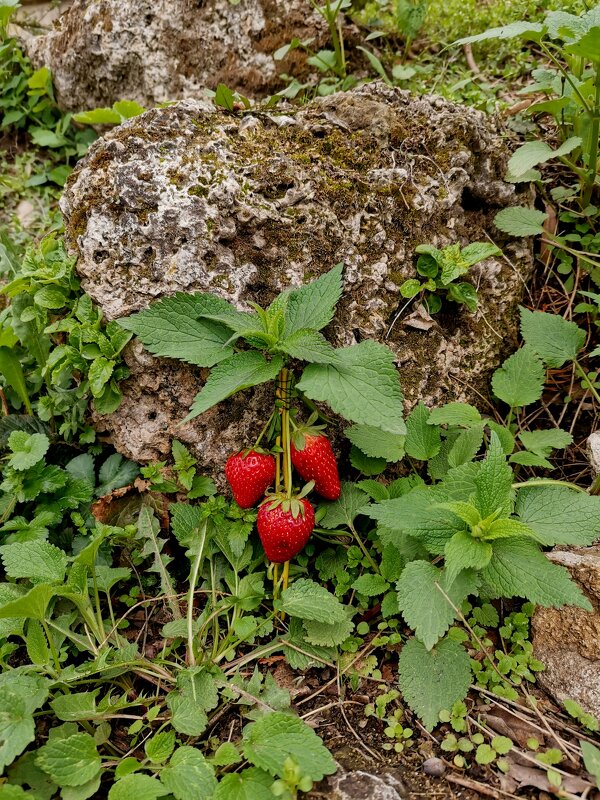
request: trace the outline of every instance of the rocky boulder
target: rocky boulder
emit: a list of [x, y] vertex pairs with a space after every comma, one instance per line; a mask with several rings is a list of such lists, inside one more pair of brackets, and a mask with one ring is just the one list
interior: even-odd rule
[[[516, 308], [532, 263], [527, 242], [507, 244], [505, 258], [489, 258], [469, 274], [480, 294], [480, 309], [473, 315], [450, 302], [433, 323], [407, 307], [390, 331], [391, 322], [407, 301], [399, 296], [399, 286], [415, 273], [414, 249], [417, 244], [486, 241], [489, 236], [505, 245], [491, 222], [494, 211], [517, 202], [514, 187], [502, 181], [507, 155], [498, 131], [484, 114], [434, 97], [411, 98], [408, 93], [373, 83], [354, 91], [319, 99], [299, 109], [231, 115], [194, 101], [151, 111], [115, 129], [96, 142], [71, 176], [61, 202], [69, 244], [77, 256], [83, 286], [110, 319], [127, 315], [174, 291], [212, 291], [243, 308], [249, 300], [268, 304], [279, 291], [315, 277], [344, 262], [345, 293], [328, 334], [338, 346], [370, 338], [387, 342], [397, 355], [403, 386], [410, 403], [420, 399], [429, 404], [453, 399], [472, 400], [488, 391], [490, 374], [516, 339]], [[234, 398], [183, 427], [178, 427], [207, 372], [152, 357], [135, 343], [126, 352], [132, 375], [123, 385], [124, 400], [116, 413], [95, 423], [111, 437], [119, 452], [142, 461], [165, 456], [173, 435], [189, 444], [204, 465], [214, 470], [232, 449], [252, 440], [264, 416], [268, 388]]]
[[544, 672], [537, 673], [537, 681], [560, 702], [570, 698], [579, 703], [583, 709], [600, 719], [600, 544], [585, 548], [554, 550], [547, 556], [555, 563], [567, 568], [593, 605], [593, 612], [573, 607], [553, 608], [537, 608], [532, 623], [534, 655], [547, 666]]
[[328, 42], [328, 30], [324, 21], [307, 0], [239, 0], [236, 4], [226, 0], [75, 0], [48, 34], [40, 36], [21, 34], [25, 49], [36, 66], [49, 66], [52, 71], [59, 104], [66, 110], [76, 111], [108, 106], [121, 99], [134, 100], [147, 107], [163, 102], [202, 96], [204, 88], [214, 89], [221, 82], [249, 97], [261, 97], [284, 87], [278, 76], [286, 72], [303, 81], [313, 69], [307, 65], [306, 54], [297, 49], [282, 61], [273, 60], [275, 51], [296, 37], [302, 40], [313, 39], [311, 46], [318, 50]]

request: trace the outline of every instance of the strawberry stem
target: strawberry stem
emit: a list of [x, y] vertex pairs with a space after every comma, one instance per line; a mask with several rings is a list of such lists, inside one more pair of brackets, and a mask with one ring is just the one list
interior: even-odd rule
[[[288, 587], [289, 574], [290, 562], [289, 560], [284, 563], [282, 577], [282, 592]], [[282, 622], [285, 620], [285, 612], [281, 612], [280, 618]]]

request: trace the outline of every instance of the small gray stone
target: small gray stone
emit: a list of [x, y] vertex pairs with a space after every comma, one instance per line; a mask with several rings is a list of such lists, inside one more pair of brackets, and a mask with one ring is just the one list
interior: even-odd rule
[[407, 796], [405, 786], [396, 778], [390, 774], [375, 775], [364, 771], [357, 770], [338, 774], [328, 779], [332, 792], [329, 800], [402, 800]]
[[586, 447], [589, 461], [595, 476], [600, 475], [600, 431], [596, 431], [589, 436], [586, 443]]
[[444, 763], [441, 759], [435, 757], [431, 757], [424, 761], [423, 766], [423, 771], [428, 775], [434, 777], [440, 777], [446, 772], [446, 767]]

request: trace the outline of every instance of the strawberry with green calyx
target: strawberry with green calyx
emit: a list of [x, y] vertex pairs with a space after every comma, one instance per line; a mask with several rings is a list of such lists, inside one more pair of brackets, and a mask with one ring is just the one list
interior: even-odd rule
[[310, 491], [310, 484], [301, 494], [289, 498], [282, 494], [275, 494], [266, 498], [260, 506], [257, 518], [257, 528], [267, 559], [276, 564], [287, 562], [301, 551], [308, 541], [315, 525], [315, 516], [313, 506], [303, 495]]
[[275, 457], [260, 448], [243, 450], [229, 457], [225, 466], [225, 474], [233, 493], [234, 499], [241, 508], [245, 509], [253, 507], [263, 496], [268, 488], [275, 480], [276, 466]]
[[322, 434], [323, 426], [314, 425], [317, 415], [313, 413], [305, 426], [294, 426], [294, 431], [291, 438], [291, 462], [298, 473], [305, 481], [314, 481], [315, 491], [325, 499], [335, 501], [340, 497], [341, 487], [336, 460], [329, 439]]

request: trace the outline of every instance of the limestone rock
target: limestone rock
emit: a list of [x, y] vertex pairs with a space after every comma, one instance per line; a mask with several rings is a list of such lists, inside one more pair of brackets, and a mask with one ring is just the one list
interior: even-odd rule
[[566, 699], [573, 699], [587, 711], [600, 719], [600, 544], [585, 548], [554, 550], [547, 555], [553, 562], [567, 568], [592, 603], [593, 612], [574, 607], [552, 608], [537, 608], [532, 623], [534, 655], [546, 665], [546, 670], [537, 674], [537, 681], [560, 702]]
[[163, 102], [201, 96], [205, 88], [214, 89], [221, 82], [249, 97], [260, 97], [283, 88], [279, 75], [286, 72], [303, 81], [311, 71], [303, 51], [295, 50], [284, 61], [275, 61], [272, 53], [295, 38], [312, 40], [317, 51], [328, 39], [327, 26], [306, 0], [240, 0], [236, 4], [226, 0], [74, 0], [52, 31], [42, 36], [28, 36], [25, 30], [22, 37], [26, 51], [36, 66], [46, 65], [52, 69], [59, 104], [66, 110], [76, 111], [111, 105], [121, 99], [134, 100], [147, 107]]
[[400, 781], [390, 774], [377, 775], [361, 770], [346, 772], [341, 772], [327, 779], [331, 789], [330, 800], [402, 800], [407, 796], [406, 789]]
[[[420, 398], [427, 404], [454, 399], [471, 400], [488, 391], [490, 373], [516, 339], [516, 310], [532, 261], [527, 241], [506, 245], [507, 258], [490, 258], [469, 273], [480, 294], [480, 309], [473, 315], [450, 303], [426, 332], [398, 320], [387, 337], [391, 321], [406, 302], [398, 293], [404, 280], [415, 275], [414, 246], [486, 241], [487, 235], [505, 244], [490, 222], [498, 208], [519, 203], [513, 187], [502, 181], [507, 156], [498, 133], [485, 114], [432, 97], [411, 98], [407, 92], [375, 84], [317, 100], [301, 108], [232, 116], [194, 100], [151, 111], [115, 129], [94, 144], [71, 176], [61, 202], [70, 247], [79, 257], [77, 268], [84, 287], [111, 320], [132, 313], [177, 290], [214, 292], [243, 308], [250, 299], [265, 305], [281, 290], [318, 276], [343, 261], [345, 293], [328, 334], [336, 345], [348, 345], [368, 337], [387, 342], [397, 355], [404, 389], [410, 404]], [[251, 441], [265, 414], [265, 393], [246, 393], [185, 426], [175, 427], [186, 414], [193, 395], [204, 383], [206, 372], [151, 358], [135, 344], [126, 353], [133, 375], [124, 384], [124, 401], [116, 413], [98, 422], [121, 452], [142, 462], [165, 454], [173, 435], [190, 445], [204, 466], [217, 470], [233, 447]]]

